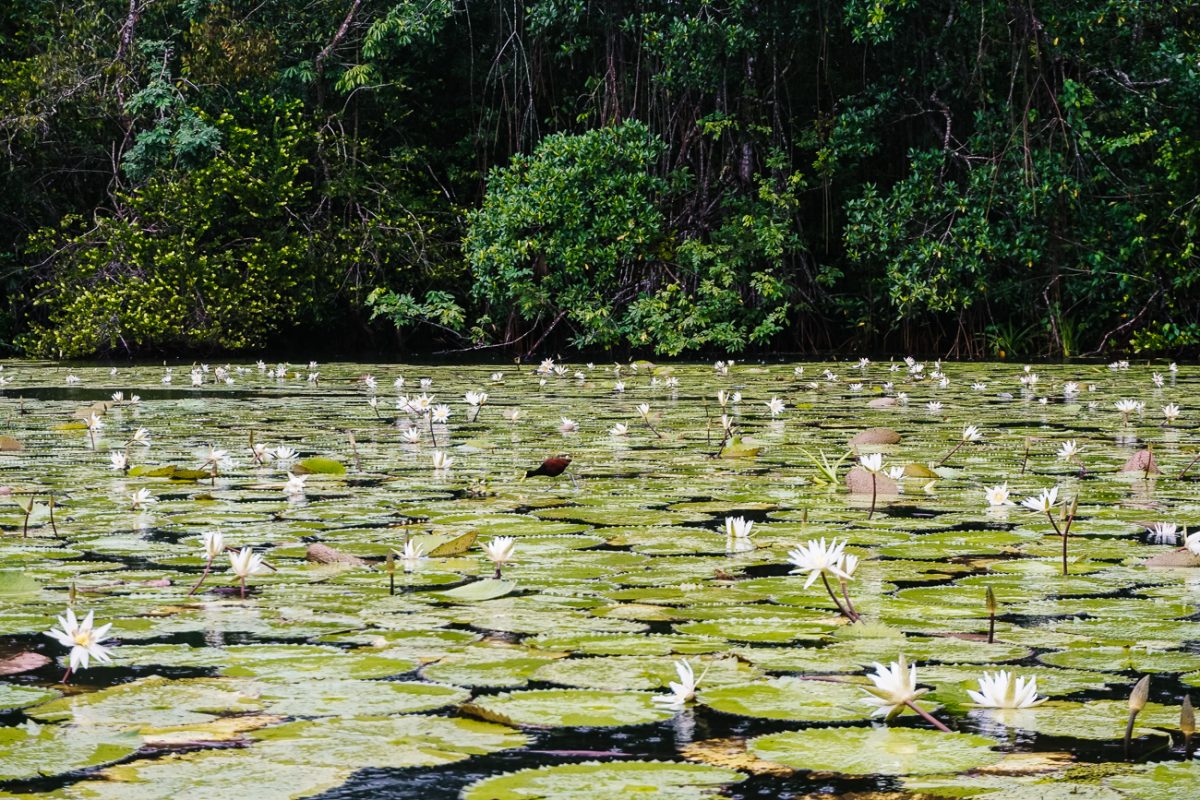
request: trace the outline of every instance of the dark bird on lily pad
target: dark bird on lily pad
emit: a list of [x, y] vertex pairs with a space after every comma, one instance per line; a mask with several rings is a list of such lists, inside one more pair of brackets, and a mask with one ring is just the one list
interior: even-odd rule
[[560, 454], [545, 459], [537, 468], [526, 471], [525, 478], [542, 475], [549, 477], [556, 477], [560, 475], [565, 471], [572, 461], [571, 456], [564, 454]]

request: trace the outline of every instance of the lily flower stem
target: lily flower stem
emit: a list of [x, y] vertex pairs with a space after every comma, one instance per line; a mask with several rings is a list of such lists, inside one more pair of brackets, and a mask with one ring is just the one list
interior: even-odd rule
[[434, 447], [437, 447], [438, 445], [432, 419], [432, 414], [428, 414], [427, 417], [429, 430]]
[[1027, 466], [1029, 454], [1029, 442], [1026, 438], [1022, 462], [1020, 472], [1022, 475], [1025, 473]]
[[911, 701], [906, 701], [906, 705], [939, 730], [948, 733], [952, 731], [949, 728], [930, 714], [921, 708], [915, 703]]
[[244, 601], [246, 594], [246, 581], [245, 577], [241, 577], [240, 582], [240, 596]]
[[989, 613], [989, 625], [987, 643], [992, 645], [994, 642], [995, 627], [996, 621], [996, 616], [994, 611]]
[[1131, 744], [1133, 731], [1136, 719], [1139, 711], [1131, 710], [1129, 714], [1124, 736], [1124, 746], [1127, 755]]
[[853, 616], [853, 620], [856, 621], [861, 617], [853, 606], [853, 605], [848, 592], [848, 583], [843, 579], [840, 583], [840, 587], [842, 595], [845, 601], [846, 607]]
[[872, 493], [871, 504], [867, 520], [871, 520], [875, 512], [877, 496], [877, 477], [875, 473], [871, 473], [872, 485]]
[[54, 515], [55, 502], [53, 493], [51, 494], [49, 500], [48, 506], [49, 510], [49, 520], [54, 537], [58, 538], [59, 536]]
[[1068, 574], [1068, 565], [1067, 561], [1068, 545], [1069, 521], [1065, 530], [1060, 528], [1049, 511], [1046, 515], [1062, 541], [1062, 572], [1064, 576]]
[[857, 616], [845, 608], [839, 600], [828, 581], [827, 577], [822, 572], [821, 577], [823, 583], [840, 614], [853, 622], [857, 622]]
[[27, 533], [29, 520], [32, 512], [32, 501], [31, 499], [29, 509], [25, 512], [22, 529], [22, 538], [27, 538]]
[[502, 578], [502, 569], [500, 565], [496, 563], [494, 574], [494, 578], [498, 580]]
[[394, 596], [395, 592], [395, 575], [394, 571], [389, 574], [389, 596]]
[[656, 429], [654, 425], [650, 422], [648, 418], [643, 418], [645, 422], [651, 431], [659, 438], [663, 438], [663, 434]]
[[68, 667], [60, 681], [60, 683], [64, 685], [67, 684], [68, 680], [72, 673], [72, 668]]
[[211, 558], [207, 560], [203, 573], [200, 578], [187, 595], [189, 597], [195, 594], [209, 575], [212, 565], [212, 560]]
[[1200, 453], [1198, 453], [1185, 467], [1180, 473], [1177, 477], [1182, 480], [1190, 470], [1200, 459]]
[[960, 440], [944, 458], [940, 461], [939, 461], [937, 466], [942, 466], [964, 445], [964, 441]]

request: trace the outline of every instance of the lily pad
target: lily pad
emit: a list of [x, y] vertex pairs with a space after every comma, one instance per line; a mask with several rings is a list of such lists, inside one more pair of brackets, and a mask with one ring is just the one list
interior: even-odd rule
[[1004, 755], [994, 749], [996, 741], [976, 735], [919, 729], [882, 727], [810, 729], [756, 737], [749, 742], [749, 750], [759, 757], [799, 769], [834, 772], [852, 775], [905, 775], [959, 772], [997, 763]]
[[736, 771], [701, 764], [635, 761], [567, 764], [529, 769], [488, 778], [468, 786], [463, 792], [463, 800], [592, 800], [601, 786], [605, 797], [626, 798], [656, 797], [671, 800], [690, 800], [717, 796], [721, 787], [744, 780], [745, 776]]
[[605, 727], [646, 724], [670, 718], [672, 714], [652, 702], [653, 694], [647, 692], [574, 689], [550, 689], [546, 690], [529, 690], [481, 697], [470, 707], [487, 718], [511, 724], [535, 727]]

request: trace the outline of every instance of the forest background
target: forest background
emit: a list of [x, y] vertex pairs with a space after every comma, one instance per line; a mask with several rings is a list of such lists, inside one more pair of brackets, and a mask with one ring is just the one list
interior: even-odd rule
[[1062, 357], [1112, 353], [1177, 354], [1200, 346], [1200, 4], [1132, 0], [508, 0], [5, 0], [0, 12], [0, 340], [13, 352], [56, 357], [209, 353], [298, 346], [380, 352], [473, 351], [511, 355], [567, 349], [664, 356], [765, 352], [914, 352], [966, 357]]

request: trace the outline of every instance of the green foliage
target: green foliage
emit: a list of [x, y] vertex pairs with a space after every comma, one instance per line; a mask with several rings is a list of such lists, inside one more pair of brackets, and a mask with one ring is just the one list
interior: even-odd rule
[[292, 332], [338, 326], [343, 346], [371, 342], [384, 329], [422, 324], [422, 332], [514, 347], [625, 347], [667, 354], [752, 348], [882, 348], [1033, 357], [1134, 349], [1144, 354], [1200, 348], [1200, 16], [1189, 5], [1087, 0], [1025, 6], [993, 0], [850, 0], [829, 4], [780, 0], [532, 0], [522, 5], [431, 0], [285, 3], [197, 0], [137, 5], [132, 15], [94, 0], [18, 0], [0, 5], [0, 126], [7, 162], [0, 175], [0, 336], [39, 353], [89, 354], [115, 349], [259, 347]]
[[667, 183], [652, 173], [665, 146], [642, 123], [631, 121], [618, 126], [596, 129], [577, 136], [557, 135], [547, 137], [529, 157], [519, 156], [507, 167], [492, 172], [482, 208], [471, 214], [464, 249], [476, 277], [474, 296], [488, 304], [493, 314], [514, 314], [530, 322], [565, 314], [574, 326], [577, 346], [610, 346], [621, 340], [624, 309], [650, 275], [667, 235], [660, 205]]
[[178, 347], [245, 348], [263, 345], [283, 324], [304, 318], [319, 296], [318, 280], [306, 258], [305, 233], [296, 222], [294, 210], [310, 187], [303, 176], [305, 147], [312, 148], [313, 138], [300, 125], [295, 107], [262, 100], [254, 110], [254, 127], [226, 114], [211, 122], [226, 142], [221, 154], [195, 170], [164, 172], [123, 196], [123, 214], [97, 215], [92, 224], [71, 216], [58, 227], [41, 230], [33, 243], [46, 259], [49, 274], [37, 287], [36, 305], [45, 310], [46, 322], [34, 324], [22, 343], [30, 352], [71, 358], [109, 350]]
[[366, 297], [366, 305], [371, 311], [371, 320], [381, 316], [387, 317], [396, 327], [401, 328], [425, 322], [453, 331], [461, 330], [466, 320], [464, 309], [457, 303], [453, 295], [447, 292], [435, 290], [427, 292], [423, 301], [419, 301], [410, 293], [398, 293], [392, 290], [377, 287]]

